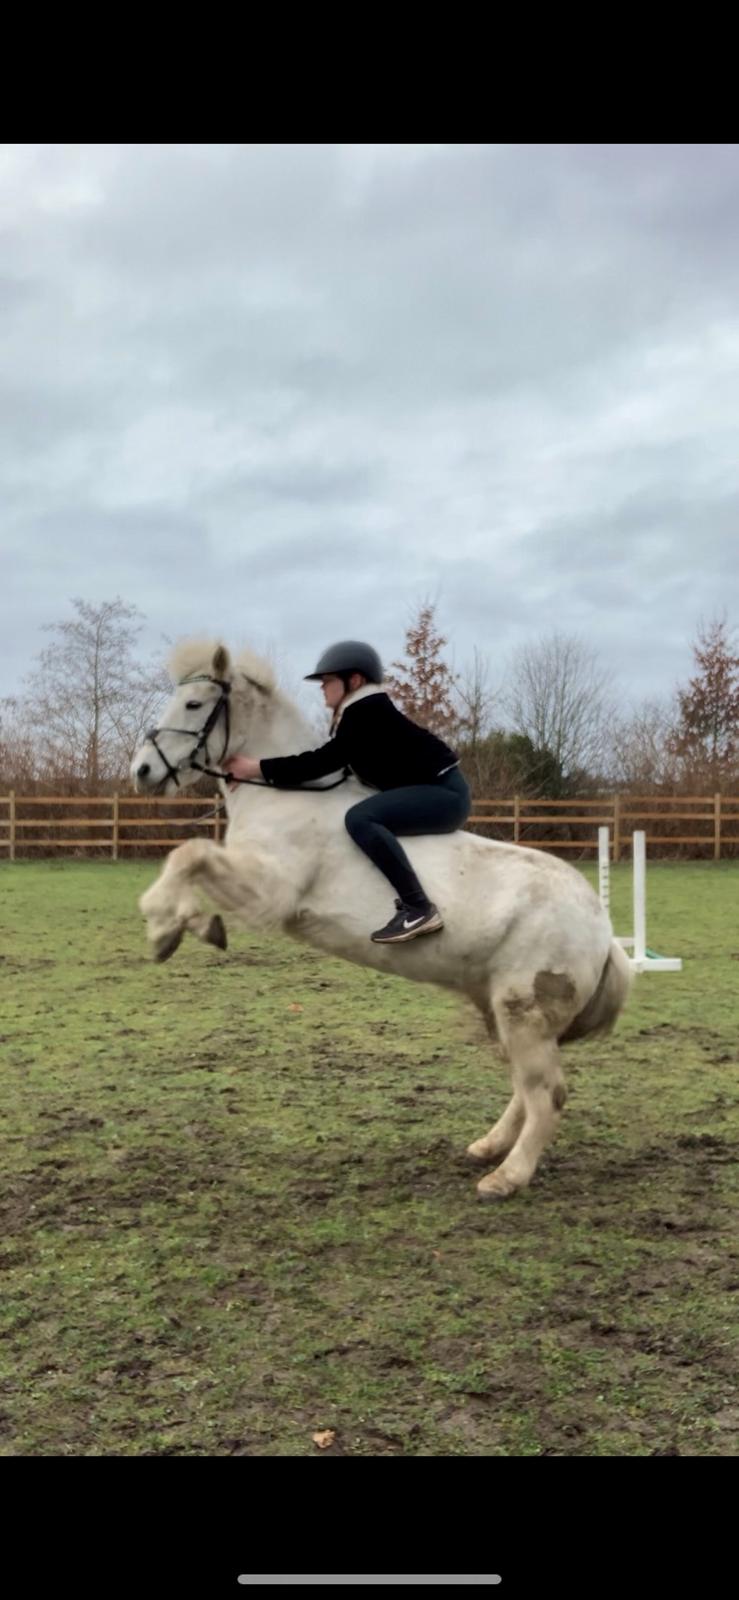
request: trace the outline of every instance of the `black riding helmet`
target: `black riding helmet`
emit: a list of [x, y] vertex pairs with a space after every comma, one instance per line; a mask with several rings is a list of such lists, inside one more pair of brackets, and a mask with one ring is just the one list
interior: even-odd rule
[[383, 675], [381, 660], [374, 648], [365, 643], [350, 640], [337, 643], [327, 648], [322, 654], [313, 673], [306, 675], [306, 681], [318, 679], [329, 674], [341, 677], [356, 672], [361, 674], [370, 682], [381, 683]]

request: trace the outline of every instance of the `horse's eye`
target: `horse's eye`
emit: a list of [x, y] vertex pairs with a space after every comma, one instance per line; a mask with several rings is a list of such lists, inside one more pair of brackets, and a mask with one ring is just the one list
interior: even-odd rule
[[186, 710], [193, 710], [201, 708], [202, 703], [200, 702], [191, 701], [186, 703]]

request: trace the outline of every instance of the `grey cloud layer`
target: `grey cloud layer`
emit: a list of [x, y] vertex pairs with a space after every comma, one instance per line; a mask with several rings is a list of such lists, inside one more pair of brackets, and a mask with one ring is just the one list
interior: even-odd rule
[[735, 146], [554, 146], [159, 146], [7, 147], [0, 154], [0, 453], [4, 546], [13, 563], [6, 596], [6, 689], [13, 689], [41, 643], [40, 623], [60, 617], [67, 595], [124, 595], [148, 615], [150, 638], [215, 628], [232, 641], [273, 642], [298, 674], [324, 640], [364, 632], [395, 655], [414, 599], [433, 594], [459, 663], [477, 645], [500, 663], [511, 647], [556, 625], [598, 644], [625, 694], [662, 693], [690, 670], [689, 642], [698, 616], [724, 606], [736, 615], [737, 417], [739, 410], [739, 149]]

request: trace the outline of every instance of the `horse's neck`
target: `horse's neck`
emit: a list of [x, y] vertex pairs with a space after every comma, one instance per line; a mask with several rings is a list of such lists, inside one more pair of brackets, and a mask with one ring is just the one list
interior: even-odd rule
[[251, 718], [248, 725], [239, 718], [235, 718], [235, 737], [231, 742], [232, 751], [238, 749], [258, 757], [265, 757], [297, 754], [322, 742], [308, 722], [291, 702], [275, 692], [261, 710], [261, 715]]

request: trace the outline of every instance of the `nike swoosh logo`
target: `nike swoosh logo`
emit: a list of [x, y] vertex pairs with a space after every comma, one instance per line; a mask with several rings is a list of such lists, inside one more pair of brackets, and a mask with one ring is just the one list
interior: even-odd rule
[[409, 929], [417, 925], [424, 920], [423, 916], [418, 918], [411, 921], [404, 920], [403, 925], [404, 929]]

